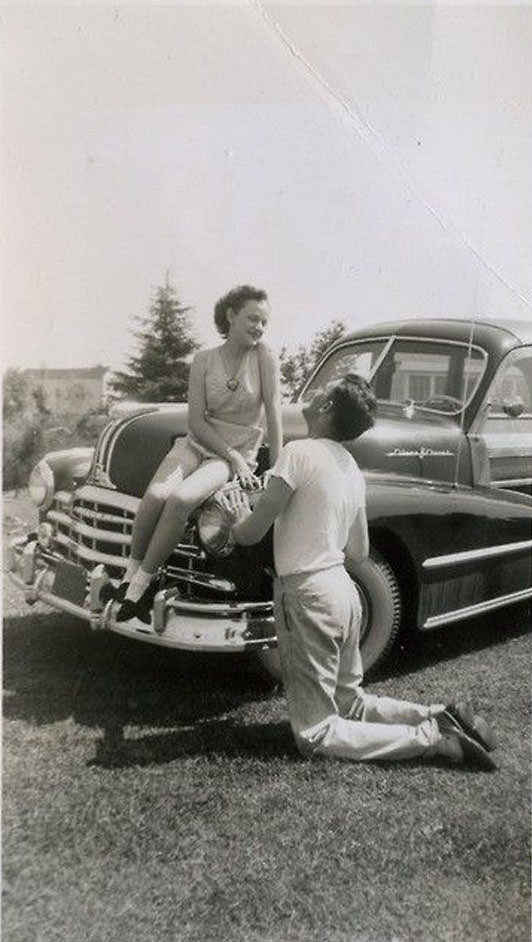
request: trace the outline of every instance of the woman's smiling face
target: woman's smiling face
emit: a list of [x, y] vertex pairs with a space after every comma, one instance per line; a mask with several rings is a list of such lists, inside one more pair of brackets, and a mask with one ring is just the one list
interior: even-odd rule
[[228, 318], [230, 325], [228, 336], [231, 340], [250, 347], [255, 345], [261, 340], [268, 322], [270, 311], [268, 301], [261, 301], [249, 300], [243, 304], [237, 312], [228, 311]]

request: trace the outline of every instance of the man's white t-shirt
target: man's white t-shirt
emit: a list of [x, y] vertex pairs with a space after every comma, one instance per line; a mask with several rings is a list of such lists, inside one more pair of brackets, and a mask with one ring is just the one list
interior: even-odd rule
[[284, 447], [272, 470], [272, 474], [283, 479], [294, 492], [274, 524], [274, 555], [277, 574], [283, 576], [290, 574], [316, 571], [343, 564], [349, 531], [358, 513], [365, 506], [365, 481], [352, 455], [340, 443], [327, 439], [304, 439], [291, 442]]

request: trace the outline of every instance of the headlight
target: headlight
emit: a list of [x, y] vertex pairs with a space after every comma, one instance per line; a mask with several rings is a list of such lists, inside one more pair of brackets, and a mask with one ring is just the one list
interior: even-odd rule
[[236, 545], [231, 532], [231, 526], [225, 515], [224, 511], [213, 501], [208, 501], [201, 511], [198, 520], [198, 534], [201, 542], [207, 551], [216, 556], [228, 556]]
[[54, 476], [52, 470], [44, 458], [34, 468], [30, 475], [28, 487], [31, 500], [40, 510], [46, 510], [51, 505], [54, 492]]

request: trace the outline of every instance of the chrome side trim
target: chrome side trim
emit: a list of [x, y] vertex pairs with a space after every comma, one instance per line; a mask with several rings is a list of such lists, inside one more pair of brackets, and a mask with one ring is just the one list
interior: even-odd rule
[[521, 443], [517, 445], [495, 444], [490, 444], [486, 442], [487, 445], [488, 457], [492, 459], [505, 458], [532, 458], [532, 443], [528, 446]]
[[506, 605], [520, 602], [532, 597], [532, 588], [529, 588], [503, 596], [500, 596], [490, 600], [472, 605], [436, 616], [429, 617], [422, 625], [422, 629], [431, 629], [468, 618], [497, 609]]
[[504, 487], [506, 488], [523, 486], [532, 485], [532, 476], [527, 478], [520, 478], [499, 480], [497, 479], [492, 479], [492, 487]]
[[423, 569], [434, 569], [454, 565], [464, 564], [473, 561], [479, 560], [520, 552], [532, 548], [532, 539], [518, 542], [493, 546], [482, 549], [473, 550], [424, 559], [422, 566]]
[[112, 420], [103, 430], [96, 447], [90, 477], [89, 475], [89, 480], [93, 480], [92, 475], [97, 467], [98, 468], [103, 469], [105, 456], [109, 441], [124, 420], [121, 416], [120, 418]]

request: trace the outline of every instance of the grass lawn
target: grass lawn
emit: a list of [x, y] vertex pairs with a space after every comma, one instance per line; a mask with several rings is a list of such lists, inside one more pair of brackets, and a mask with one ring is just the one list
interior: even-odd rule
[[215, 656], [208, 658], [167, 651], [92, 632], [83, 624], [40, 607], [26, 610], [16, 590], [6, 585], [4, 637], [4, 940], [16, 942], [338, 942], [529, 942], [529, 680], [530, 642], [524, 610], [511, 610], [422, 637], [416, 649], [410, 646], [369, 686], [375, 692], [428, 702], [455, 697], [468, 690], [499, 732], [498, 771], [483, 773], [419, 763], [361, 765], [300, 759], [291, 740], [282, 693], [261, 680], [243, 658]]

